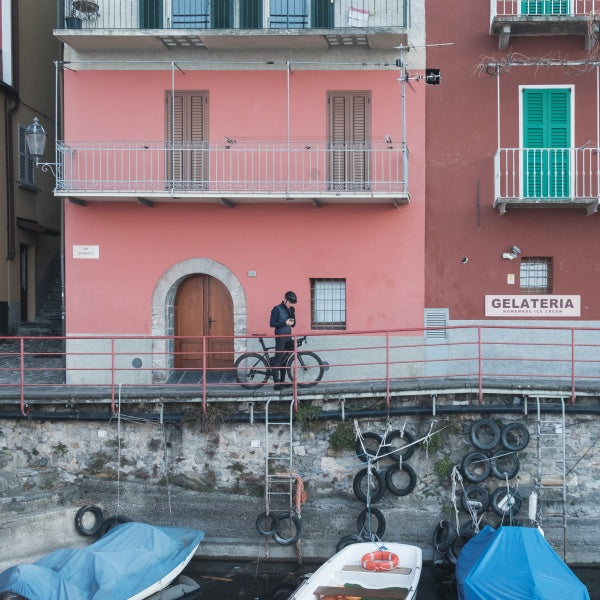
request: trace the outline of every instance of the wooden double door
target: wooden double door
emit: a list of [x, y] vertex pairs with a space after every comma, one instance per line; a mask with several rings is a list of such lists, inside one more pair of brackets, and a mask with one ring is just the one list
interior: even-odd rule
[[[233, 367], [233, 302], [229, 291], [221, 281], [209, 275], [200, 274], [188, 277], [181, 284], [176, 296], [174, 311], [175, 341], [175, 368], [184, 369], [197, 369], [204, 367], [204, 352], [206, 348], [206, 369], [229, 369]], [[203, 336], [206, 336], [206, 346], [203, 345]]]

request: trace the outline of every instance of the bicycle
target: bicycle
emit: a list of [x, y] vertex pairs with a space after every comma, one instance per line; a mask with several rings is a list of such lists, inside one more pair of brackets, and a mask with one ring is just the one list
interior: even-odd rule
[[[283, 378], [287, 377], [293, 383], [296, 375], [296, 385], [304, 387], [314, 386], [322, 379], [325, 369], [323, 361], [316, 353], [305, 350], [296, 352], [286, 351], [279, 366], [283, 373]], [[275, 347], [267, 347], [262, 336], [258, 338], [263, 349], [263, 353], [253, 352], [244, 353], [237, 358], [234, 364], [236, 381], [248, 389], [256, 389], [266, 384], [269, 378], [273, 376], [269, 351]], [[306, 342], [306, 336], [297, 338], [297, 348]]]

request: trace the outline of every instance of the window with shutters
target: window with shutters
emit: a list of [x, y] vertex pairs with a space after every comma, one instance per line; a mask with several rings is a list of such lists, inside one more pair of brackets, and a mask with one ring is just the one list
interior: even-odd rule
[[346, 330], [346, 279], [311, 279], [311, 328], [317, 330]]
[[546, 257], [528, 257], [521, 259], [520, 266], [520, 290], [523, 293], [538, 294], [548, 294], [552, 293], [552, 258]]
[[328, 185], [329, 190], [351, 191], [370, 189], [370, 91], [330, 91], [328, 95]]
[[176, 91], [173, 95], [170, 91], [166, 93], [167, 119], [167, 134], [168, 146], [166, 171], [168, 175], [167, 186], [183, 190], [196, 189], [206, 189], [208, 184], [207, 179], [208, 169], [207, 120], [208, 92]]
[[541, 88], [534, 87], [522, 89], [523, 157], [523, 198], [568, 198], [570, 194], [571, 162], [571, 88]]
[[18, 182], [20, 186], [37, 189], [37, 183], [35, 177], [35, 158], [30, 154], [26, 143], [25, 134], [26, 126], [19, 124], [18, 127]]

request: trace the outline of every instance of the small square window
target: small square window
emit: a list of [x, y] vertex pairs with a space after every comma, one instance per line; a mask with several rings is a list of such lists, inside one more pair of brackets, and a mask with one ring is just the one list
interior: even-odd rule
[[311, 279], [311, 325], [312, 329], [321, 330], [346, 330], [346, 283], [345, 279]]
[[19, 123], [18, 130], [18, 182], [20, 186], [37, 189], [37, 183], [35, 177], [35, 158], [30, 154], [26, 143], [25, 134], [26, 127]]
[[521, 258], [520, 271], [520, 290], [522, 293], [535, 294], [548, 294], [552, 293], [552, 258], [540, 257]]

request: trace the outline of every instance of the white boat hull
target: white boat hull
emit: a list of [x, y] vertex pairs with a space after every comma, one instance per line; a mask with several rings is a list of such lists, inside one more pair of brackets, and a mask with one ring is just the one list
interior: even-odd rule
[[[379, 543], [365, 542], [347, 546], [328, 560], [293, 593], [289, 600], [330, 600], [337, 597], [353, 598], [374, 597], [373, 589], [382, 592], [381, 597], [402, 600], [415, 600], [422, 569], [422, 553], [420, 547], [396, 543]], [[390, 570], [380, 571], [371, 571], [360, 566], [362, 559], [366, 554], [383, 550], [394, 553], [398, 558], [398, 566]]]

